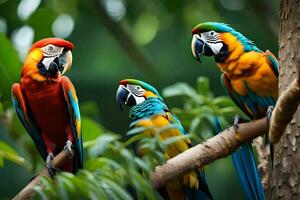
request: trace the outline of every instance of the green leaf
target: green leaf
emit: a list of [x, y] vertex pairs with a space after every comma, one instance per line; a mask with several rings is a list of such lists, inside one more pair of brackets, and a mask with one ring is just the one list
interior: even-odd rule
[[126, 135], [130, 135], [128, 136], [133, 135], [135, 135], [143, 132], [148, 129], [145, 127], [137, 127], [135, 128], [134, 128], [128, 131]]
[[212, 94], [210, 89], [210, 85], [209, 80], [207, 77], [200, 76], [199, 78], [198, 76], [197, 83], [197, 92], [202, 95], [208, 96], [209, 95], [211, 96]]
[[126, 147], [140, 140], [146, 136], [142, 134], [137, 134], [133, 136], [128, 139], [123, 145], [123, 147]]
[[220, 96], [222, 97], [218, 97], [213, 100], [213, 104], [214, 104], [221, 107], [229, 106], [233, 106], [234, 104], [232, 100], [228, 97], [224, 96]]
[[85, 102], [80, 104], [80, 111], [82, 115], [83, 116], [87, 116], [91, 118], [97, 119], [101, 116], [100, 115], [96, 101], [85, 101]]
[[3, 105], [0, 101], [0, 117], [4, 112], [4, 110]]
[[100, 136], [103, 132], [103, 127], [98, 123], [92, 119], [88, 117], [82, 117], [82, 124], [83, 136], [83, 140], [86, 141], [93, 140]]
[[11, 101], [10, 93], [10, 89], [13, 83], [17, 82], [20, 74], [20, 70], [22, 66], [22, 64], [20, 60], [17, 52], [14, 48], [10, 40], [4, 36], [1, 32], [0, 34], [0, 101], [4, 101], [6, 103], [10, 103]]
[[187, 135], [174, 136], [169, 138], [162, 141], [161, 143], [166, 146], [173, 144], [178, 141], [185, 139], [190, 138], [190, 135], [186, 134]]
[[111, 189], [112, 190], [114, 191], [114, 194], [118, 195], [118, 198], [117, 199], [129, 200], [133, 199], [126, 191], [117, 184], [114, 182], [108, 179], [103, 179], [103, 182], [104, 180], [107, 185], [108, 183], [108, 185]]
[[109, 144], [118, 139], [119, 139], [119, 136], [110, 134], [104, 134], [102, 135], [96, 139], [95, 145], [91, 148], [89, 150], [89, 154], [91, 157], [95, 157], [95, 156], [103, 154], [106, 149], [108, 148]]
[[[25, 159], [17, 154], [17, 152], [11, 147], [4, 142], [2, 141], [0, 141], [0, 157], [2, 160], [3, 158], [9, 160], [19, 165], [23, 165], [25, 163]], [[0, 167], [3, 167], [3, 159], [1, 163], [1, 160], [0, 163]]]
[[163, 89], [162, 93], [164, 97], [168, 97], [183, 96], [188, 96], [193, 98], [198, 95], [197, 94], [195, 90], [192, 87], [185, 83], [176, 83], [176, 84], [169, 86]]

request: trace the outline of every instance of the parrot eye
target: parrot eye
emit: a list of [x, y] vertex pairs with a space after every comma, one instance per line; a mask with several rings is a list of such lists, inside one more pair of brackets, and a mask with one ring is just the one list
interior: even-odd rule
[[60, 47], [50, 44], [46, 46], [42, 48], [41, 48], [44, 53], [48, 56], [55, 56], [62, 53], [63, 51], [63, 47]]
[[54, 49], [53, 45], [49, 45], [48, 48], [49, 51], [53, 51]]
[[128, 84], [128, 88], [131, 92], [137, 96], [143, 96], [143, 95], [145, 91], [141, 86], [136, 85], [132, 85]]
[[215, 31], [210, 31], [209, 34], [210, 36], [214, 36], [215, 35]]

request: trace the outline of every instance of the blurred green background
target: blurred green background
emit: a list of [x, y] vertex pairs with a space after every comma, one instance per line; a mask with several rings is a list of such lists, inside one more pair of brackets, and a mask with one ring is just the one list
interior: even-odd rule
[[[278, 11], [279, 7], [279, 0], [178, 0], [149, 0], [145, 1], [131, 0], [47, 0], [0, 0], [0, 62], [0, 80], [0, 103], [0, 139], [11, 146], [21, 156], [25, 158], [25, 165], [17, 165], [7, 160], [2, 168], [0, 168], [0, 199], [9, 199], [17, 193], [42, 166], [39, 164], [33, 167], [27, 162], [30, 157], [29, 153], [36, 154], [35, 148], [25, 152], [23, 146], [30, 143], [30, 139], [14, 116], [8, 96], [10, 86], [14, 81], [18, 81], [22, 61], [33, 42], [46, 37], [59, 37], [68, 39], [76, 45], [73, 54], [73, 67], [67, 74], [75, 85], [83, 112], [89, 113], [93, 120], [87, 120], [86, 124], [91, 123], [95, 126], [102, 125], [105, 129], [122, 134], [127, 133], [129, 120], [126, 112], [122, 113], [115, 102], [115, 93], [118, 86], [118, 81], [125, 78], [134, 78], [143, 80], [153, 85], [160, 91], [167, 86], [179, 82], [186, 82], [194, 86], [199, 75], [209, 77], [211, 84], [211, 88], [215, 96], [225, 95], [220, 82], [220, 73], [215, 64], [213, 58], [205, 59], [202, 65], [193, 58], [190, 50], [191, 30], [194, 25], [206, 21], [215, 21], [227, 23], [255, 42], [260, 49], [264, 50], [269, 49], [276, 55], [278, 50], [277, 46], [279, 25]], [[229, 157], [215, 162], [206, 167], [207, 180], [215, 199], [244, 199]], [[182, 98], [171, 98], [166, 100], [169, 107], [182, 106]], [[38, 157], [36, 163], [42, 163]]]

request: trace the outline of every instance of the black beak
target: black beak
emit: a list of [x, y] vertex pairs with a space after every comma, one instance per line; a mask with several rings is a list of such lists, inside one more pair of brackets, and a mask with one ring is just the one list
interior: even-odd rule
[[193, 55], [198, 61], [202, 63], [201, 59], [201, 55], [209, 56], [213, 56], [214, 54], [210, 46], [205, 42], [198, 36], [195, 34], [194, 36], [193, 34], [192, 44], [191, 42], [191, 47]]
[[116, 100], [118, 104], [119, 105], [121, 110], [124, 111], [124, 108], [127, 101], [127, 99], [130, 93], [123, 85], [120, 85], [118, 88], [118, 89], [116, 93]]
[[57, 72], [60, 72], [60, 74], [64, 74], [65, 70], [66, 72], [68, 68], [70, 68], [72, 61], [72, 54], [70, 50], [64, 49], [62, 53], [58, 55], [54, 56], [50, 56], [46, 57], [39, 63], [38, 64], [38, 68], [40, 69], [41, 73], [45, 74], [47, 76], [53, 76], [53, 77], [57, 76]]
[[69, 50], [68, 52], [68, 50], [64, 50], [59, 56], [58, 58], [57, 56], [57, 69], [61, 74], [63, 73], [68, 62], [68, 58], [67, 58]]
[[116, 96], [116, 100], [119, 105], [121, 110], [124, 111], [125, 104], [126, 105], [130, 107], [131, 107], [137, 104], [137, 102], [134, 96], [124, 85], [120, 85], [117, 91]]

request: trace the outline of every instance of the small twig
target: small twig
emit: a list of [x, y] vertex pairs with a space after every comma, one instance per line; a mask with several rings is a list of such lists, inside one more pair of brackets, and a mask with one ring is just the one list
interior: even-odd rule
[[277, 101], [275, 109], [273, 111], [272, 117], [270, 125], [269, 136], [271, 142], [276, 144], [279, 140], [289, 122], [292, 120], [293, 116], [297, 109], [300, 99], [300, 79], [295, 79], [289, 86], [287, 90], [286, 90], [282, 93]]
[[[34, 187], [40, 184], [40, 181], [41, 177], [46, 176], [50, 177], [50, 176], [46, 167], [38, 174], [40, 175], [37, 176], [24, 188], [12, 199], [15, 200], [24, 200], [31, 199], [34, 197], [35, 193]], [[59, 169], [63, 167], [70, 159], [68, 153], [64, 150], [57, 155], [55, 157], [52, 162], [54, 168]], [[73, 151], [73, 157], [75, 153], [75, 152], [74, 148]]]
[[168, 181], [186, 173], [193, 170], [201, 168], [206, 165], [216, 160], [227, 156], [234, 152], [240, 145], [255, 138], [264, 134], [268, 132], [268, 125], [266, 117], [264, 118], [246, 123], [240, 124], [238, 133], [236, 133], [235, 129], [232, 127], [226, 130], [203, 143], [195, 146], [182, 153], [171, 159], [161, 166], [157, 166], [154, 172], [151, 176], [152, 186], [157, 189], [165, 185]]

